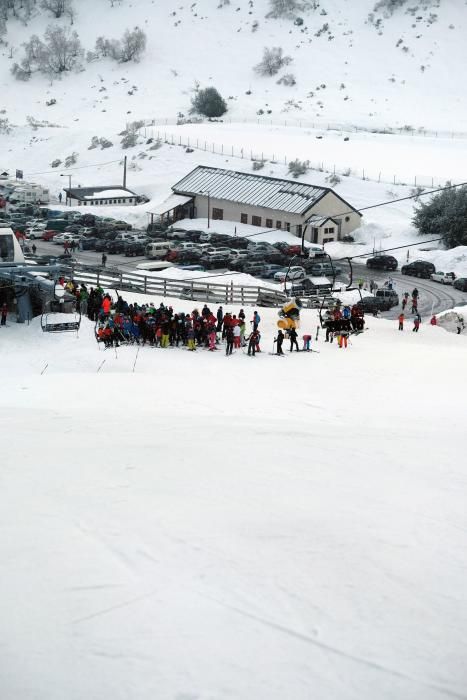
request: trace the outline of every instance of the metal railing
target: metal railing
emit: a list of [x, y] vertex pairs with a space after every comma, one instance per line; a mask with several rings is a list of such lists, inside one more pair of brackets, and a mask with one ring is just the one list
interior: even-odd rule
[[197, 279], [175, 280], [149, 275], [102, 268], [102, 270], [90, 270], [81, 265], [73, 266], [72, 279], [78, 283], [83, 283], [90, 286], [100, 286], [104, 288], [165, 297], [176, 297], [189, 300], [224, 304], [235, 304], [249, 306], [257, 305], [274, 307], [283, 305], [287, 298], [284, 292], [261, 286], [239, 286], [232, 283], [227, 284], [207, 283]]

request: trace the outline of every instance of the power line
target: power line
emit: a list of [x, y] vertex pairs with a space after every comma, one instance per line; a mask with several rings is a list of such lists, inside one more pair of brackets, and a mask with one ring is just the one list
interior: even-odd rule
[[65, 172], [97, 167], [115, 163], [120, 163], [121, 159], [116, 160], [88, 165], [84, 166], [80, 166], [65, 168], [60, 168], [53, 170], [36, 172], [32, 173], [28, 173], [28, 176], [32, 176], [46, 174], [50, 174], [55, 173], [59, 170], [63, 170]]

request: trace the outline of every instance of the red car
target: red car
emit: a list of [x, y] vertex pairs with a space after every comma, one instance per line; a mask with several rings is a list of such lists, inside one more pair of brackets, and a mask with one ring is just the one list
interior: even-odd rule
[[289, 256], [298, 255], [300, 255], [301, 251], [302, 250], [301, 245], [289, 245], [284, 251], [285, 254]]
[[61, 232], [54, 230], [46, 230], [43, 232], [42, 239], [44, 241], [51, 241], [55, 235], [56, 235]]

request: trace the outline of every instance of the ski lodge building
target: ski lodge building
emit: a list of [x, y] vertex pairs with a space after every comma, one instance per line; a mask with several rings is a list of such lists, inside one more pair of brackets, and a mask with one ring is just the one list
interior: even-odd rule
[[339, 240], [360, 226], [361, 214], [332, 189], [294, 181], [204, 166], [198, 166], [172, 187], [173, 194], [151, 212], [163, 221], [171, 222], [186, 218], [208, 217], [212, 220], [226, 220], [271, 229], [287, 230], [300, 238], [305, 230], [305, 239], [311, 242], [321, 244]]

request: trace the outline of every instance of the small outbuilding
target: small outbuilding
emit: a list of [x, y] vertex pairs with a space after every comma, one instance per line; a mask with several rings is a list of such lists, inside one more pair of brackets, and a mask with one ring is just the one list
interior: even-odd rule
[[116, 186], [65, 188], [66, 198], [67, 203], [71, 206], [133, 206], [137, 204], [139, 199], [138, 195], [125, 187], [117, 185]]
[[263, 229], [285, 230], [314, 243], [321, 244], [339, 240], [361, 225], [361, 213], [330, 188], [289, 180], [199, 165], [172, 187], [177, 203], [184, 208], [178, 212], [189, 211], [192, 218], [201, 217], [211, 220], [226, 220], [257, 226]]

